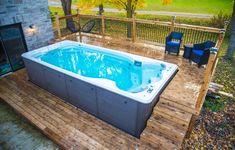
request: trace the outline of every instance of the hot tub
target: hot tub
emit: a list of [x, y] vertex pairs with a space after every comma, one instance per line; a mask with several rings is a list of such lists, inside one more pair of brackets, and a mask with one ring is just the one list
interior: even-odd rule
[[29, 77], [30, 81], [43, 88], [64, 100], [85, 111], [103, 120], [128, 133], [134, 136], [139, 137], [146, 125], [148, 119], [152, 112], [154, 106], [158, 100], [161, 93], [173, 77], [177, 71], [177, 66], [174, 64], [126, 53], [104, 48], [71, 41], [63, 41], [33, 51], [27, 52], [22, 55]]

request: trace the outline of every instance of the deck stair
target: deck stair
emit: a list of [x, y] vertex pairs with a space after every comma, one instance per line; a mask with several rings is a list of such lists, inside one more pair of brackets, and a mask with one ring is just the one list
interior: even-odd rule
[[183, 140], [185, 135], [186, 135], [188, 125], [192, 116], [191, 114], [170, 106], [165, 103], [164, 102], [164, 98], [161, 98], [159, 103], [155, 107], [151, 116], [147, 123], [147, 126], [141, 135], [141, 141], [142, 141], [148, 144], [154, 149], [179, 149]]

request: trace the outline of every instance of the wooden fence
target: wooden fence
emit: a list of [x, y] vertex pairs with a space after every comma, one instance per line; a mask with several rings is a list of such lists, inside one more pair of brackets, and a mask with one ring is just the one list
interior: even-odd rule
[[[72, 35], [70, 31], [66, 29], [66, 19], [72, 19], [78, 23], [80, 27], [90, 20], [95, 19], [96, 23], [91, 33], [97, 35], [113, 37], [120, 39], [128, 39], [134, 42], [139, 42], [152, 43], [158, 45], [165, 45], [165, 37], [172, 31], [179, 31], [184, 33], [183, 44], [191, 44], [203, 42], [207, 40], [213, 41], [217, 43], [221, 43], [221, 37], [223, 36], [225, 29], [214, 28], [208, 27], [199, 26], [175, 23], [175, 17], [172, 17], [172, 22], [166, 22], [150, 20], [136, 19], [135, 15], [131, 18], [123, 18], [103, 16], [91, 15], [83, 15], [78, 13], [74, 15], [59, 17], [56, 13], [56, 26], [55, 30], [57, 34], [57, 38], [60, 39], [68, 35]], [[127, 37], [127, 24], [131, 25], [131, 37]], [[82, 32], [79, 32], [79, 35], [82, 36]]]
[[[183, 44], [191, 44], [203, 42], [209, 40], [216, 42], [216, 48], [219, 50], [223, 41], [225, 32], [229, 23], [226, 23], [223, 29], [207, 27], [191, 25], [183, 24], [179, 24], [175, 22], [175, 17], [172, 17], [172, 22], [164, 22], [160, 21], [148, 20], [136, 19], [135, 14], [132, 19], [128, 18], [122, 18], [102, 16], [88, 15], [82, 15], [78, 13], [70, 16], [59, 17], [56, 13], [56, 31], [58, 35], [58, 40], [62, 39], [68, 35], [72, 35], [69, 31], [64, 31], [66, 23], [65, 24], [66, 19], [72, 18], [79, 23], [79, 26], [83, 26], [88, 20], [95, 19], [97, 23], [91, 33], [100, 35], [104, 37], [107, 36], [118, 38], [128, 39], [134, 42], [139, 42], [152, 43], [157, 44], [164, 45], [165, 41], [165, 37], [172, 31], [177, 31], [184, 32]], [[188, 133], [191, 133], [194, 124], [196, 119], [200, 113], [210, 82], [215, 71], [216, 66], [218, 61], [218, 51], [211, 54], [206, 68], [204, 74], [203, 82], [198, 96], [197, 101], [195, 108], [190, 108], [184, 109], [185, 106], [182, 106], [181, 110], [182, 109], [189, 112], [193, 115], [188, 129]], [[127, 37], [127, 25], [131, 23], [131, 37]], [[80, 40], [82, 36], [81, 31], [79, 31]]]

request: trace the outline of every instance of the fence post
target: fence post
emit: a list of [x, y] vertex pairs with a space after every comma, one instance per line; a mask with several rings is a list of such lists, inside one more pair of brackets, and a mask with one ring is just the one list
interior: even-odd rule
[[221, 31], [221, 32], [218, 37], [218, 41], [217, 42], [216, 47], [218, 50], [218, 55], [217, 53], [215, 60], [216, 58], [214, 65], [213, 66], [212, 77], [214, 75], [215, 71], [218, 61], [218, 56], [220, 51], [219, 50], [223, 42], [225, 35], [225, 33], [228, 27], [229, 23], [229, 21], [225, 21], [224, 23], [224, 27]]
[[189, 124], [187, 132], [185, 136], [187, 138], [189, 138], [191, 133], [192, 133], [193, 128], [196, 120], [198, 116], [193, 114]]
[[201, 110], [200, 109], [202, 105], [203, 101], [205, 98], [209, 84], [212, 76], [213, 66], [216, 60], [217, 54], [217, 52], [211, 52], [209, 58], [208, 63], [207, 65], [203, 76], [204, 76], [202, 85], [200, 89], [198, 99], [197, 97], [196, 108], [197, 110]]
[[105, 33], [105, 19], [103, 14], [101, 15], [102, 29], [102, 36], [104, 39]]
[[55, 19], [56, 23], [56, 28], [58, 36], [59, 41], [61, 38], [61, 34], [60, 25], [59, 16], [57, 12], [55, 12], [55, 17], [56, 21]]
[[79, 9], [77, 9], [77, 15], [78, 19], [79, 33], [79, 41], [82, 42], [81, 26], [80, 17]]
[[224, 24], [224, 30], [226, 31], [230, 22], [231, 21], [225, 21]]
[[229, 21], [225, 21], [224, 24], [224, 28], [222, 29], [221, 30], [218, 36], [218, 40], [216, 46], [218, 49], [221, 47], [225, 34], [226, 31], [228, 27]]
[[136, 14], [134, 13], [132, 17], [132, 42], [135, 42], [136, 40]]
[[219, 35], [218, 36], [218, 40], [216, 46], [218, 49], [221, 47], [224, 37], [225, 33], [225, 30], [223, 29], [221, 29]]
[[[199, 93], [196, 104], [195, 108], [196, 110], [200, 110], [201, 108], [203, 103], [206, 96], [207, 90], [209, 86], [210, 81], [212, 77], [213, 71], [213, 67], [216, 60], [217, 54], [218, 56], [217, 52], [211, 52], [204, 74], [203, 82], [201, 87]], [[193, 129], [193, 127], [198, 116], [193, 114], [192, 118], [191, 118], [189, 126], [187, 132], [186, 137], [189, 137]]]
[[173, 32], [174, 30], [175, 23], [176, 17], [177, 16], [172, 16], [171, 25], [170, 31]]

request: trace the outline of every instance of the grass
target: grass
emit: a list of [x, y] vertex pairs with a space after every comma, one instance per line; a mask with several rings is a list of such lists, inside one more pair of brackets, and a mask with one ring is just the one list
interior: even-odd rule
[[[149, 24], [137, 23], [137, 38], [150, 41], [164, 44], [165, 38], [169, 33], [170, 32], [170, 28], [165, 26], [159, 25], [153, 25]], [[195, 32], [189, 29], [175, 28], [176, 31], [184, 32], [185, 33], [184, 40], [185, 43], [195, 43], [202, 42], [205, 40], [210, 40], [214, 41], [217, 39], [217, 35], [213, 33], [207, 33], [200, 31]], [[113, 21], [105, 20], [105, 31], [106, 35], [109, 35], [122, 38], [126, 38], [127, 32], [127, 23], [118, 21]], [[208, 25], [210, 21], [209, 19], [203, 19], [205, 20], [194, 18], [178, 18], [176, 22], [183, 23], [197, 25], [201, 25], [208, 26]], [[137, 18], [144, 19], [158, 20], [165, 21], [170, 21], [172, 17], [165, 16], [145, 15], [138, 15]], [[110, 16], [121, 17], [125, 17], [125, 13], [106, 13], [103, 15]], [[63, 13], [62, 9], [50, 7], [50, 11], [52, 12], [57, 11], [61, 16]], [[94, 29], [93, 28], [93, 32], [99, 32], [101, 29], [100, 25], [97, 20], [97, 23]], [[89, 18], [82, 18], [81, 21], [81, 26], [83, 26], [86, 22], [90, 20]], [[65, 20], [64, 20], [62, 21], [61, 22], [61, 28], [65, 28]], [[91, 12], [91, 14], [95, 14], [95, 12]]]
[[[207, 26], [212, 26], [211, 24], [211, 20], [207, 18], [195, 18], [181, 17], [177, 17], [176, 20], [177, 23], [181, 23], [194, 25]], [[165, 21], [171, 21], [172, 17], [170, 16], [152, 15], [141, 14], [137, 14], [137, 18], [140, 19], [154, 20]], [[56, 12], [58, 12], [59, 15], [62, 16], [64, 15], [63, 10], [61, 8], [53, 7], [49, 7], [49, 9], [52, 13], [53, 15]], [[126, 13], [119, 13], [105, 12], [104, 14], [105, 16], [122, 17], [126, 17], [125, 14]], [[97, 14], [96, 12], [92, 12], [92, 11], [88, 13], [93, 15]], [[77, 11], [73, 10], [72, 13], [75, 14], [76, 12]]]
[[[165, 38], [169, 33], [170, 32], [170, 28], [165, 26], [159, 25], [154, 25], [141, 23], [137, 23], [137, 38], [144, 40], [155, 42], [159, 43], [164, 44]], [[210, 40], [214, 41], [217, 39], [217, 35], [213, 33], [206, 33], [202, 31], [196, 31], [196, 32], [189, 29], [175, 28], [176, 31], [184, 32], [185, 33], [184, 40], [185, 43], [190, 44], [202, 42], [206, 40]], [[115, 37], [126, 38], [127, 32], [127, 23], [118, 21], [113, 21], [105, 20], [105, 31], [106, 35], [115, 36]], [[194, 18], [179, 18], [176, 22], [183, 23], [197, 25], [202, 25], [206, 26], [210, 23], [210, 19], [203, 19], [205, 20]], [[138, 15], [137, 18], [144, 19], [158, 20], [165, 21], [170, 21], [171, 17], [166, 16], [146, 15]], [[125, 13], [106, 13], [103, 15], [110, 16], [121, 17], [125, 17]], [[63, 13], [62, 9], [58, 8], [50, 7], [50, 10], [52, 13], [56, 11], [61, 15], [63, 15]], [[101, 30], [100, 24], [97, 21], [96, 25], [92, 31], [95, 32], [100, 32]], [[81, 18], [81, 26], [83, 26], [86, 22], [90, 20], [89, 18]], [[65, 28], [65, 20], [61, 20], [61, 28]], [[95, 12], [91, 12], [90, 14], [95, 14]], [[62, 32], [66, 34], [68, 32]], [[76, 18], [73, 19], [76, 20]]]
[[[64, 12], [63, 12], [62, 8], [57, 7], [53, 7], [49, 6], [49, 10], [53, 15], [56, 11], [57, 12], [59, 16], [64, 16]], [[72, 10], [72, 14], [75, 14], [76, 12], [76, 10]]]
[[[172, 0], [172, 3], [169, 5], [163, 5], [161, 2], [161, 0], [145, 0], [146, 2], [146, 4], [144, 8], [140, 8], [143, 10], [163, 11], [176, 12], [196, 13], [203, 14], [214, 14], [214, 15], [218, 14], [219, 11], [222, 11], [227, 14], [232, 14], [233, 0]], [[74, 0], [73, 2], [74, 4], [79, 3], [79, 0]], [[105, 7], [113, 8], [112, 7], [114, 6], [109, 5], [105, 5]]]
[[[181, 17], [177, 17], [176, 19], [176, 23], [180, 23], [187, 24], [203, 26], [213, 27], [217, 27], [222, 28], [223, 26], [223, 20], [230, 20], [227, 18], [223, 18], [227, 15], [223, 15], [222, 13], [222, 20], [220, 19], [219, 21], [218, 16], [218, 15], [214, 18], [216, 19], [204, 18], [199, 18]], [[171, 21], [172, 17], [172, 16], [153, 15], [152, 14], [148, 15], [144, 14], [137, 14], [137, 18], [139, 19], [154, 20], [163, 21], [167, 21], [167, 22]], [[125, 13], [122, 12], [120, 13], [105, 12], [104, 14], [105, 16], [118, 17], [126, 17]], [[49, 7], [50, 12], [53, 14], [57, 11], [60, 16], [64, 16], [63, 10], [61, 8], [53, 7]], [[90, 11], [89, 11], [85, 13], [87, 14], [96, 15], [97, 13], [98, 12]], [[73, 12], [71, 13], [76, 14], [76, 11], [74, 10], [71, 11]]]
[[172, 0], [172, 3], [169, 5], [162, 5], [160, 0], [146, 0], [146, 7], [142, 9], [149, 10], [167, 11], [174, 12], [184, 12], [191, 13], [210, 14], [216, 14], [220, 11], [222, 11], [227, 14], [231, 14], [232, 12], [233, 0]]

